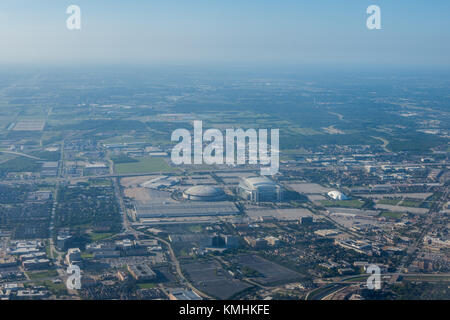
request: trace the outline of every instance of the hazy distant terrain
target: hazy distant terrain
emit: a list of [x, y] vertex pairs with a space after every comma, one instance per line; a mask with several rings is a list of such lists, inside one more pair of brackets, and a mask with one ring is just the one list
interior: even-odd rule
[[[175, 71], [164, 73], [160, 71], [103, 71], [85, 73], [71, 72], [8, 73], [0, 77], [0, 123], [3, 128], [1, 134], [5, 139], [19, 137], [27, 139], [29, 143], [51, 143], [60, 134], [76, 130], [89, 131], [90, 135], [101, 139], [102, 130], [114, 129], [118, 133], [116, 138], [132, 131], [140, 133], [133, 139], [144, 139], [151, 134], [151, 139], [167, 142], [174, 128], [185, 126], [193, 119], [203, 120], [211, 127], [226, 128], [230, 126], [274, 128], [281, 128], [280, 144], [284, 150], [325, 145], [377, 144], [389, 151], [401, 151], [420, 152], [433, 148], [445, 150], [450, 128], [449, 97], [450, 76], [445, 74], [439, 77], [424, 73], [413, 76], [406, 72], [365, 74], [345, 72], [337, 73], [304, 74], [300, 71], [280, 73], [249, 72]], [[45, 129], [33, 132], [19, 130], [25, 120], [27, 125], [38, 126], [46, 120]], [[114, 141], [110, 133], [105, 140]], [[29, 119], [37, 122], [30, 124]]]

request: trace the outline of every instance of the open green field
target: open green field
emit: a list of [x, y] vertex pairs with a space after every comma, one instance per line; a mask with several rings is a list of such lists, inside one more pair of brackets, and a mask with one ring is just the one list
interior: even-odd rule
[[17, 157], [0, 163], [0, 171], [13, 172], [34, 172], [38, 171], [41, 166], [36, 160], [27, 158], [25, 157]]
[[136, 285], [140, 288], [138, 289], [151, 289], [155, 287], [156, 285], [153, 283], [139, 283]]
[[112, 184], [111, 180], [107, 179], [89, 179], [89, 184], [92, 186], [105, 186], [110, 187]]
[[318, 131], [312, 128], [304, 128], [296, 127], [292, 127], [288, 129], [293, 133], [297, 133], [299, 134], [309, 136], [307, 135], [312, 135], [323, 134], [323, 132]]
[[382, 198], [384, 199], [380, 199], [377, 203], [379, 204], [392, 205], [397, 205], [401, 200], [400, 198], [396, 198], [392, 199], [388, 198]]
[[404, 200], [398, 205], [402, 206], [409, 207], [419, 207], [421, 206], [423, 201], [422, 200], [406, 199], [408, 200]]
[[130, 163], [120, 163], [115, 166], [115, 172], [119, 174], [147, 173], [156, 172], [171, 172], [177, 170], [170, 167], [164, 159], [160, 158], [142, 158], [138, 162]]
[[94, 254], [84, 253], [82, 253], [81, 256], [82, 259], [85, 260], [92, 259], [94, 256]]
[[56, 277], [58, 276], [58, 272], [56, 270], [52, 269], [45, 271], [31, 272], [27, 272], [27, 274], [31, 280], [38, 280], [48, 278]]
[[90, 233], [89, 236], [92, 242], [101, 241], [105, 239], [109, 238], [115, 234], [113, 233], [98, 233], [92, 232], [94, 233]]
[[150, 132], [143, 134], [142, 135], [138, 137], [132, 136], [127, 136], [119, 135], [102, 140], [101, 141], [102, 144], [106, 144], [125, 143], [129, 144], [132, 143], [143, 143], [159, 145], [158, 144], [170, 143], [170, 134], [167, 138], [156, 135], [154, 130], [150, 130]]
[[320, 201], [321, 205], [322, 205], [326, 207], [336, 207], [355, 208], [360, 208], [366, 204], [362, 201], [357, 199], [353, 200], [340, 200], [336, 201], [328, 200], [324, 200]]
[[40, 282], [37, 284], [44, 286], [50, 291], [54, 294], [58, 296], [67, 294], [67, 289], [65, 283], [61, 282], [62, 283], [54, 283], [51, 281], [47, 281], [49, 280], [41, 282]]
[[197, 225], [193, 224], [195, 225], [189, 225], [188, 228], [189, 231], [195, 233], [199, 233], [203, 230], [202, 229], [201, 225]]
[[400, 219], [402, 215], [402, 213], [398, 212], [383, 212], [381, 215], [381, 217], [392, 218], [396, 219]]

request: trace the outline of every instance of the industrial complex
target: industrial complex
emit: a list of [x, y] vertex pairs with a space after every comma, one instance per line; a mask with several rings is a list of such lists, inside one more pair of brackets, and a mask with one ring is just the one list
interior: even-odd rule
[[158, 218], [181, 217], [209, 216], [232, 215], [240, 213], [233, 202], [224, 202], [217, 202], [213, 204], [206, 202], [207, 203], [197, 202], [188, 204], [184, 203], [149, 204], [136, 204], [135, 206], [138, 219], [147, 218]]

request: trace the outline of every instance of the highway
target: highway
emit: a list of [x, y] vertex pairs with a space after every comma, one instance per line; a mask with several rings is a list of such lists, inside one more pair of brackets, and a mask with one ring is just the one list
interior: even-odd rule
[[[305, 300], [322, 300], [326, 298], [330, 298], [334, 294], [346, 287], [356, 284], [364, 285], [366, 281], [360, 278], [366, 275], [365, 274], [357, 275], [347, 276], [339, 278], [334, 278], [331, 283], [326, 283], [320, 287], [312, 290], [306, 295]], [[382, 277], [389, 276], [391, 280], [394, 276], [396, 280], [401, 276], [405, 278], [406, 282], [410, 278], [420, 278], [420, 281], [435, 282], [450, 281], [450, 273], [440, 274], [404, 273], [386, 273], [381, 275]], [[392, 283], [389, 280], [388, 283]]]
[[184, 275], [182, 271], [181, 266], [172, 248], [171, 243], [159, 237], [152, 235], [150, 235], [132, 228], [129, 222], [125, 206], [123, 202], [123, 198], [121, 193], [118, 178], [114, 179], [114, 188], [116, 196], [119, 202], [119, 205], [123, 221], [123, 226], [126, 232], [133, 234], [138, 239], [140, 234], [144, 237], [149, 237], [154, 239], [166, 245], [169, 251], [170, 258], [172, 262], [175, 267], [177, 275], [182, 281], [187, 286], [193, 291], [203, 298], [208, 299], [213, 299], [209, 295], [197, 289], [193, 284], [188, 281]]
[[432, 226], [433, 217], [438, 213], [441, 208], [448, 200], [448, 187], [446, 187], [440, 200], [436, 203], [434, 207], [431, 208], [427, 217], [425, 221], [425, 224], [420, 235], [416, 241], [407, 248], [407, 255], [402, 259], [400, 264], [397, 269], [396, 273], [390, 278], [390, 283], [395, 283], [401, 274], [404, 268], [407, 267], [407, 264], [416, 252], [419, 246], [423, 244], [423, 239], [430, 230]]
[[43, 160], [37, 157], [22, 153], [9, 151], [0, 151], [2, 153], [10, 154], [20, 156], [25, 157], [36, 160], [41, 161]]

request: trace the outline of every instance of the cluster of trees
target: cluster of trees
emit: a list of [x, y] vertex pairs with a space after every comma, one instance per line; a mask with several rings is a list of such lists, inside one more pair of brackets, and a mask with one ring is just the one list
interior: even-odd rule
[[5, 185], [0, 185], [0, 204], [22, 203], [26, 200], [28, 192], [32, 191], [30, 186], [26, 185], [19, 185], [15, 186]]
[[3, 176], [7, 174], [9, 172], [35, 172], [39, 170], [41, 166], [42, 165], [35, 160], [28, 158], [22, 157], [18, 157], [7, 161], [0, 164], [0, 175]]
[[24, 239], [47, 238], [48, 234], [52, 202], [48, 201], [39, 203], [31, 202], [26, 202], [29, 192], [34, 191], [36, 188], [29, 185], [18, 185], [14, 186], [6, 185], [0, 185], [0, 227], [5, 230], [12, 231], [14, 239]]
[[81, 227], [84, 229], [93, 229], [93, 231], [112, 232], [118, 232], [121, 228], [121, 218], [119, 212], [119, 207], [112, 188], [108, 187], [97, 187], [76, 185], [78, 186], [68, 186], [61, 188], [58, 194], [58, 205], [56, 210], [55, 225], [58, 228], [73, 227], [71, 228]]
[[60, 159], [60, 152], [58, 151], [36, 151], [31, 153], [31, 155], [32, 155], [43, 160], [50, 161], [59, 161]]
[[450, 290], [447, 283], [443, 282], [432, 283], [428, 282], [409, 282], [405, 281], [398, 285], [395, 285], [392, 289], [395, 295], [396, 299], [405, 300], [450, 300]]
[[51, 211], [51, 201], [43, 203], [25, 203], [21, 204], [17, 203], [10, 205], [0, 205], [0, 226], [5, 229], [11, 231], [14, 239], [24, 239], [47, 238], [48, 236]]

